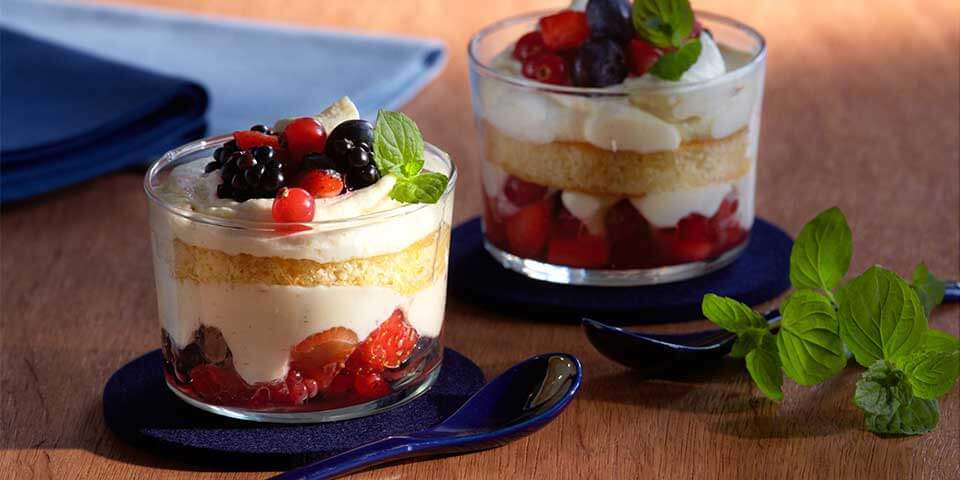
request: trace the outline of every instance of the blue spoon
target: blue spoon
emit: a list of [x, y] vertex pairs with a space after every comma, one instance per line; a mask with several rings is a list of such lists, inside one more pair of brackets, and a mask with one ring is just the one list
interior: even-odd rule
[[[668, 370], [680, 370], [686, 367], [709, 365], [708, 361], [717, 359], [729, 353], [735, 339], [735, 335], [724, 330], [714, 329], [690, 333], [676, 334], [657, 334], [633, 332], [584, 317], [582, 324], [586, 335], [591, 344], [606, 357], [626, 366], [648, 373], [656, 373]], [[952, 303], [960, 301], [960, 282], [947, 282], [943, 303]], [[767, 322], [772, 325], [779, 323], [781, 317], [779, 311], [775, 310], [764, 315]]]
[[581, 364], [573, 355], [553, 353], [533, 357], [512, 367], [487, 384], [465, 402], [456, 412], [439, 424], [427, 430], [403, 436], [393, 436], [358, 447], [335, 456], [284, 473], [272, 478], [289, 480], [296, 479], [318, 480], [332, 478], [386, 462], [419, 457], [462, 453], [498, 447], [536, 431], [554, 419], [571, 401], [579, 389], [582, 378]]

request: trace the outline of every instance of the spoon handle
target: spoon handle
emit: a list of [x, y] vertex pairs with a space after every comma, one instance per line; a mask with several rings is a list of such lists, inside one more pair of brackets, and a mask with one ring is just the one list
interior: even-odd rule
[[320, 480], [334, 478], [372, 465], [402, 458], [416, 451], [420, 443], [416, 438], [408, 436], [391, 436], [355, 448], [325, 459], [279, 474], [271, 479], [276, 480]]
[[943, 303], [953, 303], [960, 302], [960, 282], [954, 281], [948, 281], [945, 285], [945, 291], [943, 301]]

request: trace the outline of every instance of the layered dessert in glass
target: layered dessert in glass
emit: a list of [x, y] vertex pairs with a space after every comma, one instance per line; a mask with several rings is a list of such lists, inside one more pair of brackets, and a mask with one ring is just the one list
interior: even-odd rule
[[[455, 170], [449, 156], [434, 146], [422, 143], [414, 123], [400, 114], [382, 111], [376, 126], [359, 118], [355, 106], [346, 97], [317, 116], [296, 118], [191, 143], [169, 152], [150, 168], [145, 183], [148, 198], [165, 372], [168, 385], [187, 402], [210, 411], [237, 418], [283, 422], [339, 420], [372, 413], [408, 401], [427, 390], [439, 372]], [[397, 140], [405, 141], [403, 150], [395, 148]]]
[[469, 48], [475, 117], [482, 142], [485, 247], [502, 265], [534, 278], [561, 283], [600, 285], [638, 285], [682, 280], [705, 274], [733, 262], [746, 245], [754, 218], [754, 193], [766, 46], [755, 30], [723, 16], [690, 10], [688, 2], [592, 0], [576, 2], [566, 10], [528, 14], [506, 19], [484, 28], [472, 38]]

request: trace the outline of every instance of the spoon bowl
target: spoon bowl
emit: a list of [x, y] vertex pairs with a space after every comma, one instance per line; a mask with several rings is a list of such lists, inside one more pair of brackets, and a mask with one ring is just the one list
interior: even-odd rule
[[483, 387], [443, 422], [427, 430], [407, 435], [389, 437], [345, 452], [321, 461], [278, 475], [273, 479], [325, 479], [342, 475], [375, 465], [398, 460], [452, 453], [462, 453], [498, 447], [538, 430], [557, 416], [571, 401], [579, 389], [582, 378], [582, 367], [574, 356], [561, 353], [552, 353], [533, 357], [510, 368]]

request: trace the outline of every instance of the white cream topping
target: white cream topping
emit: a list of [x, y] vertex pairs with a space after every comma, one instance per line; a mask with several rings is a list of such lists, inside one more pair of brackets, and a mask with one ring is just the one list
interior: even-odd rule
[[[739, 73], [708, 85], [685, 88], [688, 84], [724, 77], [730, 68], [736, 68], [751, 60], [748, 54], [719, 47], [710, 35], [704, 33], [701, 37], [702, 50], [697, 62], [677, 81], [667, 81], [649, 74], [638, 77], [628, 77], [622, 85], [610, 88], [622, 88], [632, 93], [628, 96], [607, 97], [552, 93], [513, 86], [497, 79], [480, 76], [477, 81], [480, 114], [503, 133], [531, 143], [542, 144], [558, 141], [584, 142], [608, 150], [622, 150], [644, 153], [674, 150], [684, 141], [703, 138], [723, 138], [748, 125], [759, 106], [763, 76], [762, 69]], [[520, 77], [521, 64], [511, 57], [512, 45], [492, 60], [491, 65], [502, 72]]]
[[[408, 213], [347, 228], [320, 226], [294, 233], [287, 232], [226, 229], [170, 215], [157, 220], [171, 230], [171, 235], [189, 244], [222, 251], [231, 255], [243, 253], [263, 257], [280, 257], [312, 260], [324, 263], [384, 254], [400, 251], [438, 229], [442, 222], [449, 224], [452, 214], [449, 202], [442, 201], [435, 204], [419, 206]], [[254, 199], [239, 203], [229, 199], [218, 199], [215, 192], [219, 179], [216, 174], [202, 175], [202, 167], [210, 159], [199, 159], [173, 169], [161, 194], [167, 202], [179, 208], [231, 220], [271, 221], [272, 199]], [[318, 221], [349, 219], [361, 215], [399, 208], [400, 204], [388, 197], [396, 178], [386, 176], [372, 186], [331, 199], [318, 199], [314, 219]], [[427, 165], [440, 161], [427, 153]], [[156, 224], [155, 229], [164, 227]]]
[[648, 193], [642, 197], [630, 198], [631, 202], [634, 206], [647, 220], [651, 224], [657, 227], [669, 227], [677, 225], [681, 219], [691, 214], [696, 213], [708, 218], [713, 216], [719, 208], [723, 200], [733, 188], [731, 184], [718, 184], [690, 190], [680, 191]]
[[561, 200], [564, 206], [587, 227], [588, 230], [592, 235], [601, 236], [605, 233], [605, 220], [606, 212], [616, 203], [621, 199], [619, 197], [594, 195], [572, 191], [563, 191], [561, 194]]
[[432, 285], [411, 296], [404, 296], [389, 288], [372, 286], [325, 286], [311, 287], [233, 284], [198, 284], [187, 281], [177, 281], [170, 276], [158, 277], [158, 288], [161, 292], [160, 311], [161, 323], [178, 347], [182, 348], [192, 340], [194, 332], [202, 325], [219, 328], [232, 353], [234, 365], [239, 375], [248, 383], [268, 382], [283, 378], [289, 369], [290, 349], [308, 336], [338, 326], [351, 328], [362, 341], [397, 308], [404, 311], [406, 318], [421, 336], [438, 337], [442, 326], [445, 298], [446, 276], [437, 279]]

